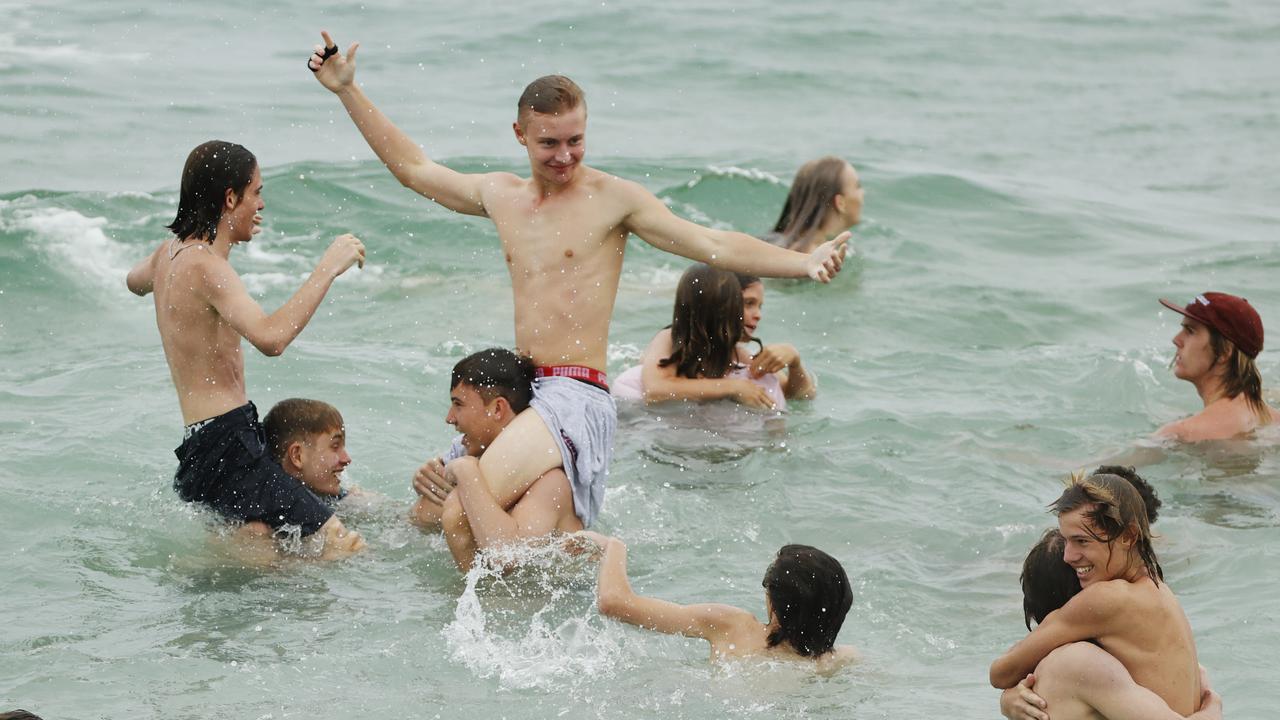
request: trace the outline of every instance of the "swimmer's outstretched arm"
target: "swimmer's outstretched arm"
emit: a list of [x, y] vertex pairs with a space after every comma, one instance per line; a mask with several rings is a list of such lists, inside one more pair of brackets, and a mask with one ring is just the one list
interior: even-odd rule
[[432, 161], [412, 139], [389, 120], [369, 99], [354, 81], [356, 52], [360, 43], [353, 43], [344, 56], [340, 51], [324, 58], [324, 48], [337, 48], [327, 31], [322, 31], [324, 46], [317, 46], [308, 63], [318, 81], [327, 89], [336, 94], [371, 148], [401, 184], [451, 210], [470, 215], [487, 216], [482, 197], [486, 174], [463, 174]]
[[1098, 583], [1083, 590], [1072, 598], [1062, 607], [1050, 614], [1026, 636], [993, 662], [989, 674], [990, 684], [999, 689], [1007, 689], [1015, 686], [1055, 649], [1069, 643], [1088, 640], [1110, 634], [1123, 619], [1124, 592], [1110, 583]]
[[728, 605], [711, 603], [684, 605], [635, 594], [630, 586], [626, 568], [626, 547], [620, 540], [589, 531], [582, 531], [577, 535], [589, 538], [604, 550], [599, 570], [597, 603], [601, 614], [631, 624], [664, 633], [706, 639], [714, 643], [730, 634], [734, 628], [744, 623], [757, 622], [747, 611]]
[[846, 231], [807, 255], [770, 244], [744, 233], [718, 230], [701, 226], [678, 217], [660, 200], [637, 183], [617, 179], [619, 190], [630, 209], [622, 224], [628, 230], [656, 248], [723, 269], [765, 277], [809, 278], [826, 284], [840, 271], [851, 235]]

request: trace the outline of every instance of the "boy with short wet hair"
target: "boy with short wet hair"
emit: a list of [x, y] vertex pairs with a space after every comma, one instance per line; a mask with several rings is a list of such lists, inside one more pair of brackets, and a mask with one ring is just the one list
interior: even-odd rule
[[535, 371], [532, 359], [503, 348], [489, 348], [468, 356], [456, 364], [451, 375], [450, 408], [445, 420], [460, 432], [447, 453], [424, 464], [416, 473], [412, 484], [419, 497], [410, 514], [411, 521], [423, 527], [442, 526], [446, 534], [460, 523], [469, 523], [471, 530], [465, 543], [450, 542], [450, 549], [459, 568], [465, 571], [471, 567], [476, 551], [521, 542], [559, 532], [580, 531], [593, 517], [590, 497], [580, 497], [562, 467], [549, 469], [519, 495], [509, 509], [502, 506], [479, 472], [479, 458], [532, 402]]
[[278, 402], [268, 413], [263, 422], [268, 449], [286, 472], [297, 479], [324, 501], [339, 502], [348, 495], [348, 489], [342, 486], [342, 473], [352, 460], [346, 449], [345, 425], [342, 416], [334, 406], [318, 400], [291, 398]]

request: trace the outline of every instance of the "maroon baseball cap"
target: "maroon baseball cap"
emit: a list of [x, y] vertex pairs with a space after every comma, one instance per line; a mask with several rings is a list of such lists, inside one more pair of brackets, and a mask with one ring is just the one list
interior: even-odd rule
[[1180, 307], [1165, 298], [1159, 302], [1169, 309], [1200, 322], [1212, 328], [1229, 340], [1246, 355], [1251, 358], [1256, 358], [1263, 348], [1264, 334], [1262, 322], [1259, 315], [1246, 299], [1225, 293], [1205, 292], [1195, 297], [1186, 307]]

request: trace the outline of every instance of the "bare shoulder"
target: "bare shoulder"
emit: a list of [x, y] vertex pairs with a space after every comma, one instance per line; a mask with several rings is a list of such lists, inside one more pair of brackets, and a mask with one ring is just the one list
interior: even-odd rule
[[701, 603], [689, 607], [694, 622], [706, 631], [710, 639], [714, 640], [713, 636], [723, 638], [732, 638], [746, 631], [751, 631], [762, 627], [762, 623], [750, 612], [732, 605], [717, 603]]
[[1195, 416], [1167, 423], [1157, 430], [1154, 434], [1159, 437], [1163, 437], [1181, 440], [1181, 436], [1186, 426]]
[[658, 331], [652, 339], [650, 343], [650, 347], [656, 349], [663, 349], [670, 350], [671, 344], [671, 328], [667, 327]]
[[830, 674], [854, 664], [859, 663], [863, 660], [863, 656], [855, 647], [847, 645], [835, 646], [831, 651], [817, 659], [817, 671], [821, 674]]
[[490, 187], [498, 189], [512, 189], [522, 187], [527, 184], [529, 180], [513, 173], [507, 172], [490, 172], [478, 174], [481, 181]]
[[1093, 583], [1074, 596], [1057, 612], [1065, 611], [1091, 618], [1095, 618], [1112, 615], [1121, 610], [1135, 599], [1134, 584], [1122, 579]]
[[656, 196], [649, 190], [638, 182], [632, 181], [592, 168], [587, 176], [585, 185], [594, 193], [631, 204], [647, 201], [656, 200]]
[[1037, 675], [1052, 673], [1057, 675], [1090, 676], [1111, 671], [1120, 663], [1114, 657], [1098, 646], [1090, 642], [1080, 641], [1063, 645], [1050, 652], [1037, 666], [1035, 670]]

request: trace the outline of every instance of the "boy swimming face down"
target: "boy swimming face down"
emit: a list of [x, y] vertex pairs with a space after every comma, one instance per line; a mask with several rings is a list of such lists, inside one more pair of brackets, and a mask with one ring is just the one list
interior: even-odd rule
[[803, 545], [782, 546], [761, 582], [765, 592], [766, 622], [761, 622], [751, 612], [729, 605], [710, 603], [684, 605], [637, 594], [632, 590], [627, 574], [627, 548], [620, 540], [589, 531], [577, 534], [603, 549], [597, 585], [597, 603], [601, 614], [634, 625], [662, 632], [709, 640], [712, 660], [758, 656], [771, 658], [815, 661], [821, 670], [831, 670], [858, 658], [853, 647], [834, 645], [852, 603], [852, 591], [844, 569], [837, 560], [818, 549]]

